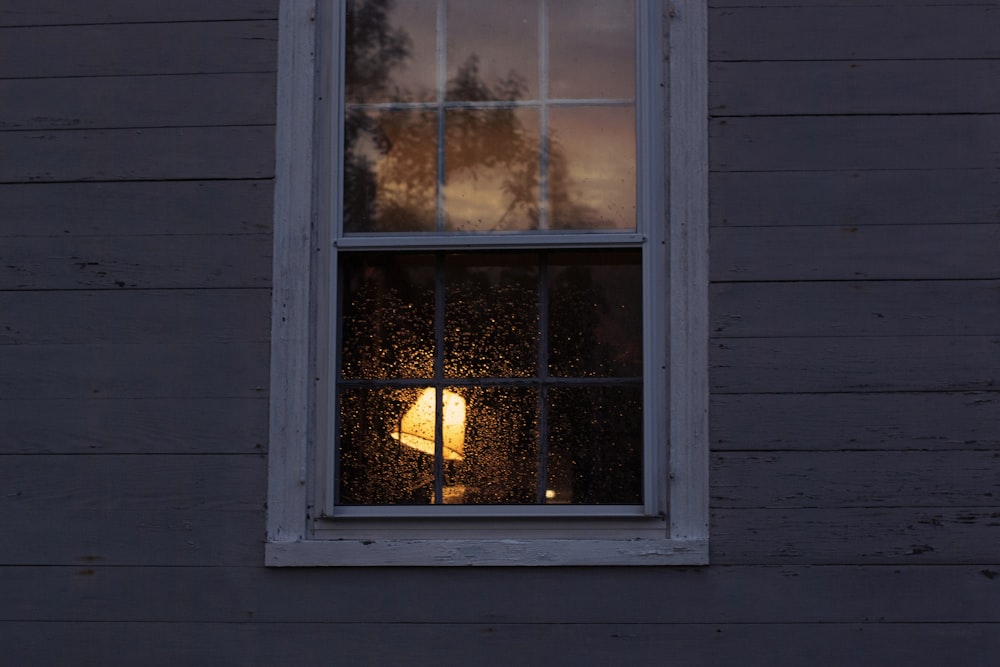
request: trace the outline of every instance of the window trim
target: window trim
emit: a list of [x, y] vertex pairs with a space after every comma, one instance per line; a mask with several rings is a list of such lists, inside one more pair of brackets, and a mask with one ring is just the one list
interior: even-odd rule
[[330, 237], [319, 217], [334, 194], [324, 185], [324, 152], [316, 147], [330, 143], [329, 96], [317, 67], [328, 48], [338, 49], [337, 39], [324, 39], [320, 13], [331, 5], [313, 0], [280, 0], [279, 24], [270, 414], [266, 564], [272, 566], [359, 565], [569, 565], [704, 564], [708, 561], [707, 316], [707, 16], [703, 1], [677, 0], [667, 10], [659, 0], [638, 0], [639, 11], [662, 18], [667, 52], [664, 67], [650, 67], [654, 81], [637, 81], [637, 91], [656, 85], [657, 70], [667, 70], [669, 83], [663, 112], [667, 114], [665, 152], [651, 151], [653, 163], [638, 166], [668, 174], [666, 198], [646, 188], [640, 205], [668, 210], [665, 240], [668, 294], [666, 307], [655, 307], [648, 296], [644, 305], [668, 320], [661, 329], [669, 332], [665, 394], [669, 397], [669, 437], [662, 433], [657, 440], [668, 442], [669, 472], [664, 464], [646, 467], [646, 474], [669, 476], [653, 486], [669, 495], [669, 524], [646, 517], [644, 529], [633, 518], [559, 519], [397, 519], [387, 523], [386, 537], [347, 529], [335, 539], [311, 529], [316, 483], [310, 463], [316, 457], [315, 444], [324, 431], [325, 382], [316, 382], [319, 323], [327, 321], [330, 305], [316, 285], [330, 285], [329, 263], [323, 259]]

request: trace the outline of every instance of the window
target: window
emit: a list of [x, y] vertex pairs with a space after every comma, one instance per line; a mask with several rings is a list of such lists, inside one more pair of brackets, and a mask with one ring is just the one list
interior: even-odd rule
[[697, 0], [675, 3], [671, 17], [653, 0], [349, 0], [339, 3], [283, 2], [281, 16], [267, 564], [273, 565], [628, 564], [703, 563], [707, 558], [705, 83], [705, 16]]

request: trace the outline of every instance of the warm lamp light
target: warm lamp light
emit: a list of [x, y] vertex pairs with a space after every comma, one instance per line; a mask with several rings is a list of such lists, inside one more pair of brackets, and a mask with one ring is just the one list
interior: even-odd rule
[[[398, 431], [391, 433], [392, 437], [407, 446], [433, 456], [435, 449], [436, 389], [427, 387], [403, 416]], [[443, 390], [442, 428], [443, 444], [443, 458], [447, 460], [464, 460], [464, 443], [466, 400], [455, 392]]]

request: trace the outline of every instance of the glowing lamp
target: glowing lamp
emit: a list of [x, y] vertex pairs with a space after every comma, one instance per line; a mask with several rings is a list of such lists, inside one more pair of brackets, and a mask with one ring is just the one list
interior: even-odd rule
[[[391, 433], [392, 437], [407, 446], [433, 456], [435, 449], [436, 389], [427, 387], [420, 395], [416, 402], [406, 411], [399, 424], [399, 430]], [[443, 402], [442, 417], [443, 455], [444, 460], [463, 460], [466, 404], [465, 399], [454, 391], [442, 390]]]

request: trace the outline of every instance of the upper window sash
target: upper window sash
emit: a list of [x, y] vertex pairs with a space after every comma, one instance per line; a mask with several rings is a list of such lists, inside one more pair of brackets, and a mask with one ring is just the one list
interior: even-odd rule
[[[532, 99], [466, 101], [448, 99], [449, 70], [445, 59], [448, 25], [443, 18], [448, 2], [430, 0], [424, 4], [436, 13], [435, 75], [433, 99], [418, 101], [391, 101], [384, 95], [376, 101], [349, 99], [345, 90], [346, 2], [337, 3], [332, 21], [337, 28], [330, 50], [324, 55], [329, 64], [325, 81], [330, 101], [326, 132], [334, 148], [326, 172], [329, 186], [326, 210], [332, 225], [330, 241], [336, 249], [410, 249], [553, 247], [573, 248], [591, 246], [624, 247], [641, 245], [663, 236], [663, 162], [662, 19], [659, 15], [660, 3], [654, 0], [635, 0], [633, 16], [634, 55], [634, 97], [581, 98], [548, 97], [548, 5], [557, 3], [541, 0], [538, 20], [540, 33], [537, 81]], [[447, 131], [445, 113], [465, 108], [540, 109], [538, 161], [538, 199], [534, 228], [471, 230], [448, 227], [445, 219], [448, 196], [446, 176]], [[349, 230], [345, 227], [345, 132], [347, 109], [353, 112], [425, 109], [436, 114], [433, 169], [433, 226], [416, 232]], [[634, 223], [626, 227], [560, 228], [553, 221], [548, 191], [548, 159], [549, 125], [548, 110], [568, 105], [577, 107], [634, 108], [634, 127], [629, 152], [635, 181], [631, 201]], [[619, 158], [620, 150], [605, 150], [609, 160]]]

